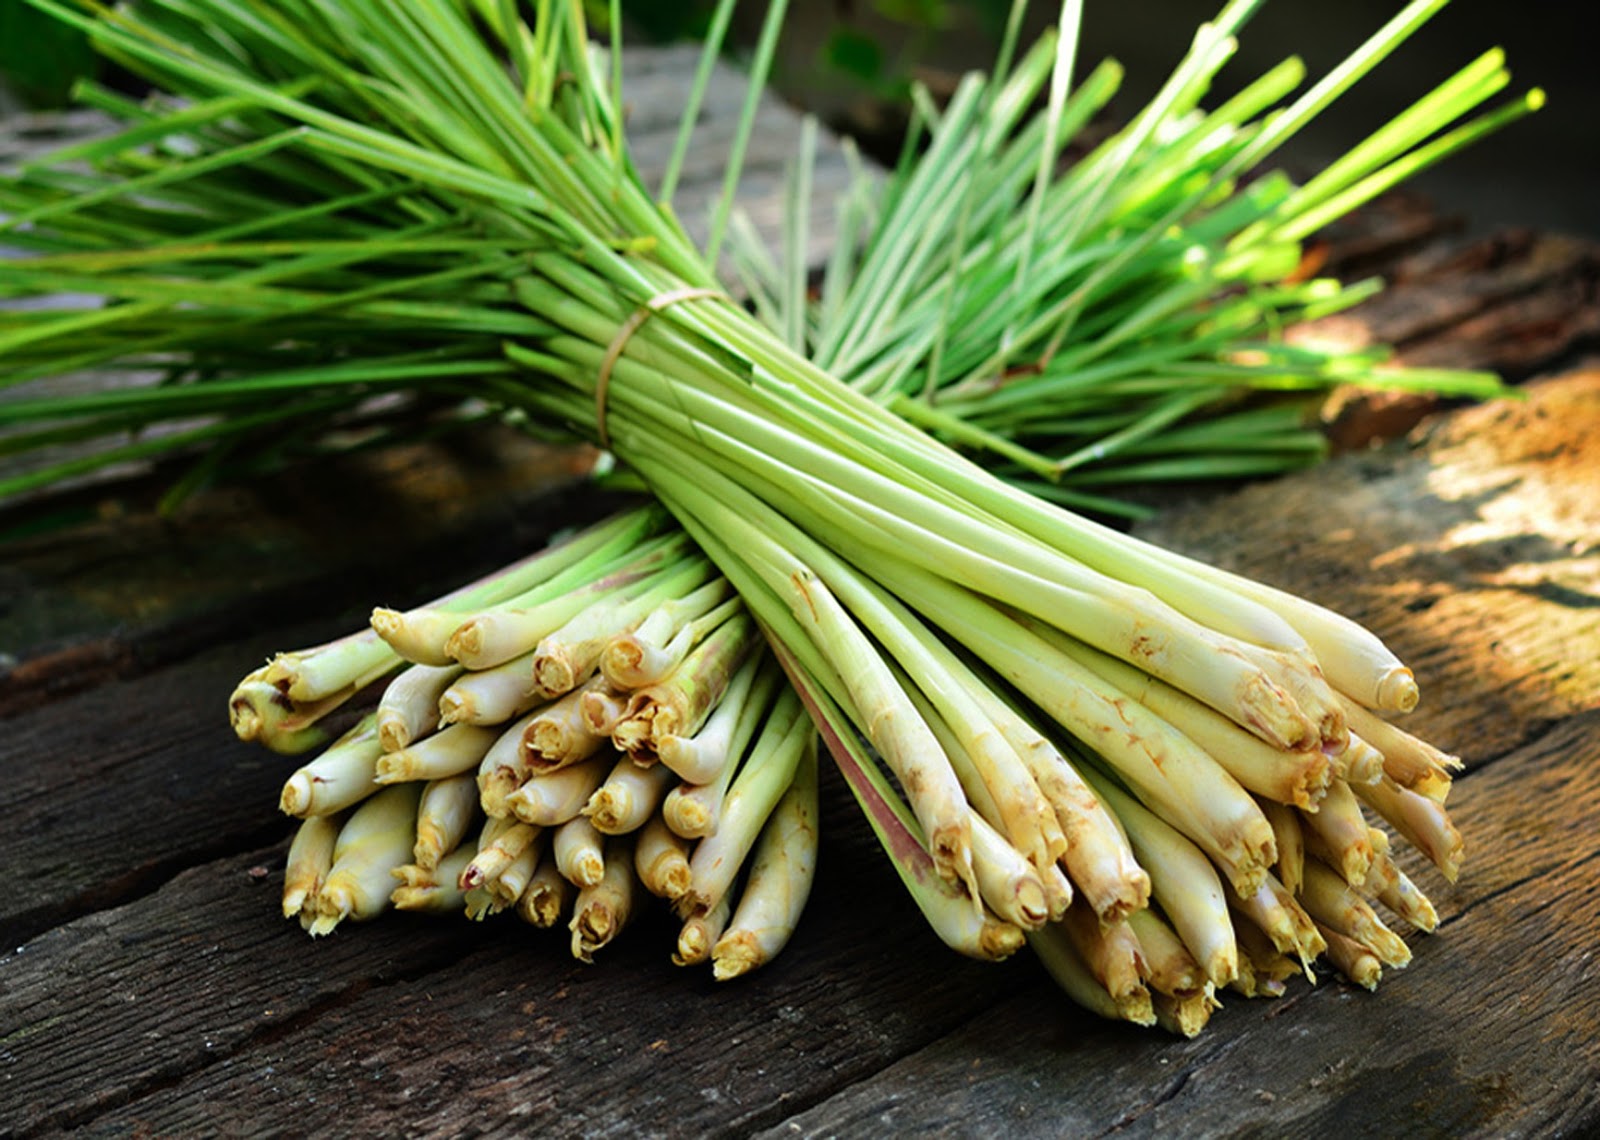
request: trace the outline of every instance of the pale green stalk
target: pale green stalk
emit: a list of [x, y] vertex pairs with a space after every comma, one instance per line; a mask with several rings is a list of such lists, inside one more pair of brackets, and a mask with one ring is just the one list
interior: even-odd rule
[[401, 866], [392, 872], [399, 884], [391, 891], [390, 902], [398, 910], [437, 914], [460, 914], [466, 904], [466, 892], [459, 886], [459, 878], [475, 854], [472, 845], [456, 848], [430, 868], [414, 864]]
[[1330, 861], [1328, 865], [1339, 871], [1347, 883], [1356, 889], [1362, 887], [1371, 864], [1373, 853], [1368, 833], [1369, 829], [1359, 802], [1350, 785], [1340, 780], [1334, 780], [1330, 785], [1317, 811], [1300, 815], [1302, 826], [1308, 837], [1315, 836]]
[[613, 639], [601, 654], [600, 669], [609, 682], [617, 689], [638, 688], [661, 680], [676, 667], [696, 644], [735, 613], [739, 603], [725, 579], [719, 577], [682, 598], [670, 600], [658, 607], [634, 630]]
[[597, 601], [540, 640], [533, 656], [533, 674], [544, 695], [554, 698], [570, 691], [597, 669], [602, 653], [613, 639], [629, 632], [663, 602], [682, 597], [712, 578], [715, 572], [706, 560], [697, 556], [666, 567], [619, 598]]
[[532, 774], [548, 773], [588, 759], [606, 744], [606, 735], [595, 731], [585, 711], [588, 697], [604, 690], [604, 678], [593, 678], [582, 686], [537, 710], [525, 720], [519, 733], [519, 742], [512, 766], [519, 779]]
[[582, 809], [581, 814], [588, 817], [602, 834], [611, 835], [631, 834], [641, 828], [653, 815], [678, 777], [660, 764], [641, 767], [626, 756], [622, 756]]
[[280, 809], [286, 814], [300, 818], [339, 812], [365, 799], [379, 788], [376, 774], [381, 752], [374, 716], [368, 716], [356, 724], [316, 759], [299, 769], [286, 781], [280, 796]]
[[550, 854], [548, 852], [535, 869], [517, 904], [517, 913], [528, 923], [542, 929], [553, 929], [560, 921], [561, 916], [568, 910], [577, 890], [557, 869]]
[[490, 748], [502, 734], [502, 728], [461, 723], [449, 726], [399, 751], [383, 753], [375, 763], [375, 780], [382, 785], [416, 780], [431, 781], [458, 775], [479, 768]]
[[740, 666], [705, 722], [696, 732], [689, 736], [669, 735], [657, 740], [656, 751], [661, 764], [688, 784], [705, 784], [715, 780], [724, 768], [737, 760], [732, 750], [736, 729], [747, 714], [746, 704], [752, 702], [765, 707], [780, 676], [764, 653], [754, 653]]
[[536, 684], [533, 674], [533, 653], [529, 652], [504, 663], [484, 669], [460, 672], [436, 702], [436, 716], [441, 727], [458, 723], [487, 726], [500, 724], [526, 712], [546, 699]]
[[329, 934], [345, 919], [363, 921], [377, 916], [389, 906], [394, 870], [408, 863], [414, 843], [416, 812], [422, 784], [412, 783], [381, 789], [360, 805], [343, 825], [335, 847], [333, 864], [316, 898], [317, 916], [309, 928], [313, 937]]
[[1121, 822], [1140, 865], [1149, 876], [1151, 894], [1204, 971], [1206, 979], [1215, 987], [1225, 986], [1238, 970], [1238, 953], [1223, 884], [1211, 863], [1195, 844], [1140, 805], [1108, 779], [1088, 768], [1083, 775]]
[[1441, 805], [1435, 801], [1401, 786], [1386, 776], [1377, 783], [1353, 787], [1356, 795], [1426, 856], [1451, 883], [1458, 877], [1464, 852], [1464, 841]]
[[1306, 846], [1305, 828], [1301, 825], [1301, 817], [1291, 808], [1283, 804], [1264, 799], [1259, 802], [1263, 812], [1273, 829], [1278, 858], [1274, 868], [1275, 874], [1291, 894], [1297, 891], [1302, 877]]
[[518, 820], [547, 827], [554, 827], [577, 819], [582, 809], [609, 772], [614, 760], [603, 752], [586, 760], [552, 772], [532, 775], [504, 799], [505, 805]]
[[637, 834], [634, 852], [635, 868], [641, 884], [653, 895], [674, 902], [690, 888], [691, 872], [689, 863], [690, 843], [670, 830], [660, 812], [647, 820]]
[[380, 742], [385, 752], [394, 752], [427, 735], [440, 726], [442, 712], [440, 702], [450, 685], [462, 672], [462, 666], [453, 664], [444, 666], [412, 665], [404, 669], [386, 685], [377, 705], [377, 723]]
[[564, 879], [579, 889], [594, 887], [601, 883], [607, 873], [607, 862], [604, 838], [587, 818], [575, 815], [552, 830], [551, 855], [556, 868]]
[[1306, 910], [1318, 923], [1366, 946], [1387, 967], [1402, 968], [1410, 962], [1411, 954], [1403, 939], [1387, 928], [1368, 904], [1336, 872], [1316, 860], [1309, 860], [1305, 868], [1305, 879], [1298, 896]]
[[714, 977], [720, 981], [739, 976], [768, 963], [779, 954], [795, 930], [814, 881], [819, 832], [817, 735], [807, 728], [801, 757], [787, 789], [766, 820], [751, 856], [749, 873], [729, 924], [712, 948]]
[[296, 918], [306, 913], [315, 914], [314, 902], [333, 865], [334, 851], [343, 819], [333, 815], [307, 817], [297, 828], [286, 858], [282, 894], [282, 911], [285, 918]]
[[674, 908], [681, 917], [712, 910], [731, 887], [761, 833], [761, 829], [794, 779], [814, 729], [803, 713], [799, 699], [786, 691], [781, 695], [762, 733], [753, 746], [752, 759], [743, 765], [724, 798], [711, 832], [696, 845], [690, 860], [691, 886], [677, 901]]
[[572, 955], [584, 963], [592, 963], [594, 952], [611, 943], [633, 916], [638, 891], [631, 850], [631, 838], [621, 837], [609, 840], [604, 856], [604, 871], [599, 880], [580, 889], [573, 906], [573, 916], [570, 923]]
[[422, 791], [417, 814], [417, 830], [413, 853], [413, 863], [423, 871], [431, 871], [439, 866], [441, 860], [460, 846], [478, 815], [479, 806], [476, 782], [471, 772], [429, 782]]

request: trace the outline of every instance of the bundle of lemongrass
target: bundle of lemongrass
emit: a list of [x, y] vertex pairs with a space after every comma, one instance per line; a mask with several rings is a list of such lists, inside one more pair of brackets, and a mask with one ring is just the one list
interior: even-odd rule
[[[1108, 452], [1145, 442], [1239, 386], [1324, 385], [1375, 365], [1287, 347], [1267, 335], [1275, 322], [1328, 299], [1284, 285], [1305, 228], [1537, 102], [1533, 97], [1431, 139], [1505, 81], [1497, 61], [1386, 128], [1320, 181], [1235, 183], [1440, 6], [1413, 2], [1348, 63], [1281, 109], [1282, 74], [1208, 116], [1197, 105], [1255, 3], [1239, 0], [1204, 28], [1166, 88], [1079, 176], [1054, 169], [1060, 143], [1104, 95], [1101, 86], [1071, 91], [1077, 5], [1065, 5], [1061, 33], [930, 124], [944, 143], [902, 167], [879, 214], [859, 222], [865, 250], [843, 248], [815, 307], [793, 255], [750, 312], [721, 293], [714, 274], [730, 196], [701, 251], [632, 170], [616, 88], [591, 55], [578, 5], [543, 2], [532, 26], [489, 0], [289, 0], [266, 11], [229, 0], [156, 1], [82, 23], [100, 47], [189, 101], [131, 117], [125, 133], [24, 173], [3, 188], [13, 236], [39, 253], [11, 275], [16, 292], [83, 291], [117, 300], [104, 308], [22, 313], [0, 335], [21, 379], [131, 359], [166, 369], [167, 384], [0, 407], [11, 421], [47, 421], [25, 444], [116, 433], [163, 418], [204, 417], [179, 434], [112, 450], [112, 457], [217, 442], [216, 456], [299, 417], [322, 422], [380, 392], [419, 390], [492, 402], [545, 429], [603, 442], [651, 488], [735, 590], [783, 664], [910, 890], [942, 939], [968, 954], [998, 959], [1030, 939], [1070, 992], [1096, 1009], [1197, 1030], [1222, 984], [1268, 993], [1321, 953], [1361, 982], [1404, 950], [1354, 891], [1368, 891], [1423, 928], [1430, 913], [1368, 825], [1367, 808], [1453, 875], [1460, 844], [1442, 809], [1450, 761], [1388, 723], [1418, 699], [1412, 675], [1368, 632], [1318, 607], [1137, 542], [1049, 505], [936, 442], [906, 416], [1036, 477], [1065, 479], [1082, 461], [1039, 452], [1026, 410], [1073, 418], [1081, 391], [1111, 376], [1107, 397], [1187, 394], [1110, 428]], [[248, 679], [252, 717], [299, 741], [311, 706], [382, 676], [397, 663], [359, 634], [361, 664], [301, 692], [278, 665]], [[418, 667], [451, 670], [469, 617], [486, 606], [526, 612], [519, 586], [444, 600], [416, 622]], [[527, 857], [532, 835], [488, 823], [478, 875]], [[346, 847], [418, 808], [386, 789], [368, 816]], [[783, 5], [772, 5], [740, 138], [747, 136]], [[530, 659], [511, 685], [509, 718], [548, 690]], [[1021, 132], [1021, 108], [1048, 83], [1047, 112]], [[478, 765], [511, 732], [478, 727]], [[342, 906], [324, 883], [313, 924]], [[750, 752], [741, 772], [778, 767], [769, 754]], [[693, 131], [690, 105], [673, 173]]]
[[329, 714], [382, 678], [375, 706], [287, 780], [279, 802], [284, 813], [302, 820], [287, 857], [282, 909], [314, 935], [394, 909], [484, 917], [509, 910], [546, 929], [569, 915], [572, 953], [587, 962], [629, 922], [641, 890], [670, 902], [684, 922], [673, 959], [684, 966], [710, 960], [719, 979], [764, 965], [788, 941], [809, 890], [817, 834], [815, 735], [731, 588], [654, 507], [616, 517], [424, 607], [374, 611], [370, 629], [311, 649], [280, 654], [240, 682], [229, 702], [236, 734], [286, 753], [316, 747]]

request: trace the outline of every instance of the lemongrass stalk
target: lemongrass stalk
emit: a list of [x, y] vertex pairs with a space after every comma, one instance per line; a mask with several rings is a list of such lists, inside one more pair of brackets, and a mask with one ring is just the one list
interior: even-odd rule
[[487, 669], [536, 649], [540, 641], [592, 606], [610, 599], [621, 600], [660, 569], [682, 556], [684, 545], [679, 534], [645, 542], [620, 559], [598, 568], [599, 577], [588, 577], [561, 591], [542, 590], [528, 597], [539, 599], [525, 606], [512, 602], [461, 614], [439, 648], [442, 653], [473, 670]]
[[651, 816], [638, 831], [634, 848], [635, 868], [641, 885], [653, 895], [674, 902], [690, 889], [691, 873], [689, 859], [691, 849], [688, 841], [672, 832], [658, 812]]
[[[1052, 807], [1036, 783], [1029, 768], [998, 729], [974, 694], [984, 683], [902, 605], [837, 563], [818, 567], [826, 573], [839, 599], [895, 659], [902, 689], [918, 704], [918, 692], [933, 709], [918, 708], [918, 713], [931, 729], [934, 716], [942, 720], [957, 742], [961, 757], [985, 788], [995, 811], [991, 821], [1038, 870], [1052, 866], [1067, 850], [1067, 842]], [[957, 756], [946, 747], [947, 754], [961, 779]], [[964, 789], [972, 783], [962, 779]]]
[[1273, 828], [1278, 857], [1274, 870], [1283, 886], [1292, 894], [1296, 892], [1301, 881], [1305, 854], [1304, 831], [1295, 810], [1283, 804], [1269, 801], [1262, 801], [1261, 806], [1264, 814]]
[[594, 953], [612, 942], [633, 916], [638, 890], [628, 838], [611, 839], [604, 856], [604, 871], [597, 881], [581, 887], [575, 900], [569, 928], [571, 932], [571, 951], [574, 957], [585, 963], [592, 963]]
[[1264, 996], [1271, 997], [1281, 997], [1286, 988], [1281, 983], [1275, 986], [1265, 984], [1255, 976], [1253, 961], [1247, 954], [1241, 953], [1239, 968], [1235, 978], [1229, 984], [1228, 988], [1249, 998]]
[[620, 689], [639, 688], [657, 682], [669, 674], [701, 639], [733, 615], [740, 604], [726, 579], [718, 577], [683, 597], [669, 600], [652, 611], [636, 629], [615, 638], [605, 647], [600, 660], [600, 670], [614, 687]]
[[375, 778], [379, 783], [388, 784], [410, 781], [428, 781], [442, 779], [472, 771], [480, 766], [490, 748], [502, 733], [500, 728], [461, 723], [451, 725], [398, 751], [382, 753], [376, 761]]
[[743, 766], [724, 799], [712, 833], [697, 844], [691, 858], [691, 886], [674, 905], [681, 916], [710, 911], [731, 888], [736, 876], [760, 837], [762, 827], [794, 780], [803, 762], [814, 731], [797, 698], [788, 692], [782, 694], [753, 749], [751, 760]]
[[491, 843], [480, 847], [461, 875], [460, 884], [465, 891], [490, 884], [508, 867], [533, 845], [542, 833], [543, 828], [520, 822], [498, 831]]
[[1354, 788], [1357, 796], [1417, 848], [1453, 883], [1458, 877], [1464, 853], [1464, 842], [1442, 806], [1432, 799], [1403, 787], [1387, 776], [1375, 783]]
[[459, 877], [476, 853], [469, 845], [456, 848], [431, 867], [425, 868], [415, 864], [404, 865], [395, 869], [392, 876], [400, 883], [391, 891], [390, 900], [395, 909], [434, 914], [459, 914], [466, 904], [466, 892], [459, 884]]
[[1269, 875], [1260, 889], [1250, 896], [1240, 896], [1229, 887], [1228, 902], [1244, 919], [1256, 925], [1281, 953], [1296, 955], [1308, 979], [1312, 977], [1312, 963], [1326, 948], [1311, 917], [1292, 894], [1273, 876]]
[[[1271, 829], [1254, 800], [1219, 764], [1161, 718], [1126, 699], [1123, 694], [1040, 639], [1002, 642], [997, 628], [977, 651], [993, 655], [1001, 672], [1051, 716], [1106, 759], [1129, 784], [1144, 804], [1203, 848], [1234, 883], [1247, 891], [1276, 857]], [[1038, 656], [1023, 657], [1031, 646]], [[1052, 679], [1044, 669], [1056, 671]]]
[[285, 918], [297, 918], [309, 908], [313, 913], [315, 900], [333, 864], [335, 846], [343, 820], [339, 816], [326, 815], [308, 817], [297, 828], [287, 855], [282, 892], [282, 911]]
[[1238, 988], [1249, 997], [1261, 996], [1280, 997], [1286, 990], [1285, 983], [1288, 979], [1302, 974], [1303, 966], [1280, 950], [1256, 924], [1245, 920], [1236, 925], [1236, 935], [1241, 954], [1241, 979], [1248, 979], [1248, 984]]
[[462, 613], [419, 606], [404, 612], [384, 607], [375, 607], [369, 618], [370, 627], [399, 658], [410, 663], [437, 668], [458, 664], [445, 649], [445, 644], [464, 619]]
[[552, 829], [551, 852], [555, 866], [568, 881], [579, 888], [591, 887], [600, 883], [606, 871], [605, 837], [584, 817], [578, 816]]
[[642, 768], [624, 755], [618, 761], [607, 778], [596, 790], [581, 810], [602, 834], [615, 836], [635, 832], [655, 815], [667, 793], [676, 783], [675, 774], [659, 764]]
[[371, 629], [358, 631], [316, 648], [277, 654], [266, 669], [265, 679], [281, 688], [292, 701], [311, 702], [339, 694], [358, 691], [399, 667], [397, 656]]
[[1174, 998], [1190, 998], [1205, 992], [1210, 983], [1206, 975], [1180, 938], [1168, 923], [1153, 910], [1147, 909], [1130, 914], [1126, 921], [1137, 939], [1146, 969], [1145, 981], [1152, 991]]
[[284, 813], [298, 818], [335, 813], [355, 804], [377, 791], [376, 769], [381, 753], [374, 716], [368, 716], [356, 724], [316, 759], [299, 769], [286, 781], [280, 796], [280, 808]]
[[1304, 882], [1298, 897], [1307, 912], [1321, 925], [1336, 930], [1368, 947], [1385, 966], [1399, 968], [1409, 964], [1411, 953], [1404, 941], [1384, 924], [1370, 905], [1339, 876], [1338, 872], [1313, 859], [1307, 862]]
[[479, 764], [476, 780], [480, 804], [485, 814], [492, 818], [504, 818], [512, 814], [507, 802], [508, 798], [522, 786], [529, 774], [522, 760], [523, 736], [528, 725], [542, 710], [535, 709], [503, 729], [485, 752]]
[[1383, 772], [1399, 785], [1442, 804], [1450, 787], [1452, 773], [1464, 767], [1460, 758], [1447, 753], [1391, 724], [1363, 708], [1347, 703], [1347, 715], [1353, 730], [1383, 755]]
[[949, 881], [936, 867], [912, 813], [856, 737], [841, 709], [814, 678], [806, 674], [781, 640], [773, 644], [775, 652], [878, 839], [910, 894], [934, 932], [950, 949], [981, 960], [998, 961], [1011, 956], [1027, 942], [1023, 931], [988, 912], [974, 896]]
[[[701, 436], [746, 465], [758, 479], [776, 476], [806, 486], [809, 495], [767, 487], [767, 493], [790, 516], [848, 536], [888, 560], [903, 562], [913, 580], [955, 577], [1029, 614], [1046, 615], [1055, 628], [1139, 665], [1224, 712], [1272, 742], [1290, 748], [1318, 740], [1318, 727], [1262, 669], [1267, 652], [1213, 632], [1146, 593], [1079, 565], [1006, 529], [998, 530], [932, 496], [884, 478], [870, 478], [871, 501], [843, 489], [851, 484], [863, 485], [864, 471], [839, 471], [833, 484], [805, 469], [785, 466], [751, 439], [722, 434], [702, 424]], [[770, 443], [800, 449], [809, 462], [827, 470], [843, 462], [810, 441], [793, 434]], [[753, 435], [771, 435], [765, 423], [744, 416], [736, 430]], [[876, 562], [873, 576], [888, 581]], [[895, 584], [902, 597], [918, 597]]]
[[724, 932], [732, 916], [733, 898], [731, 893], [725, 896], [720, 903], [708, 913], [692, 915], [685, 919], [679, 933], [672, 960], [675, 965], [682, 966], [697, 965], [710, 960], [713, 948]]
[[516, 906], [518, 916], [533, 926], [543, 929], [554, 929], [569, 908], [577, 890], [559, 871], [550, 855], [547, 851], [545, 856], [537, 865]]
[[415, 663], [439, 667], [458, 663], [446, 649], [447, 641], [471, 611], [519, 597], [547, 583], [560, 583], [574, 571], [612, 561], [618, 553], [632, 549], [663, 524], [665, 518], [656, 508], [648, 507], [619, 514], [440, 598], [407, 611], [377, 608], [372, 615], [371, 628], [402, 658]]
[[625, 713], [628, 693], [602, 686], [595, 689], [585, 691], [581, 699], [581, 715], [588, 732], [599, 737], [608, 737]]
[[1086, 905], [1071, 906], [1059, 925], [1067, 933], [1091, 973], [1110, 995], [1122, 1019], [1150, 1025], [1154, 1020], [1149, 990], [1146, 984], [1147, 968], [1138, 940], [1126, 919], [1104, 925]]
[[608, 733], [596, 732], [585, 712], [590, 695], [602, 695], [605, 682], [603, 678], [593, 678], [582, 686], [549, 703], [527, 720], [521, 732], [517, 763], [520, 771], [527, 774], [548, 773], [588, 759], [605, 745]]
[[1223, 882], [1200, 848], [1098, 772], [1085, 768], [1083, 777], [1121, 823], [1135, 856], [1149, 877], [1150, 893], [1214, 986], [1225, 986], [1237, 970], [1238, 956]]
[[492, 913], [499, 913], [516, 906], [527, 888], [542, 857], [545, 844], [543, 833], [538, 837], [495, 877], [484, 885], [490, 897], [490, 908]]
[[553, 697], [571, 691], [599, 667], [601, 656], [612, 640], [631, 631], [659, 605], [686, 595], [715, 576], [714, 568], [702, 557], [694, 556], [666, 566], [621, 598], [596, 602], [541, 639], [533, 656], [533, 675], [544, 694]]
[[1436, 931], [1439, 921], [1437, 912], [1428, 898], [1394, 862], [1387, 849], [1387, 840], [1383, 833], [1374, 829], [1374, 857], [1368, 884], [1377, 899], [1394, 914], [1421, 932], [1430, 933]]
[[[945, 719], [918, 688], [907, 683], [904, 690], [949, 760], [975, 815], [991, 833], [985, 839], [991, 864], [986, 874], [979, 866], [978, 838], [974, 838], [974, 868], [978, 873], [979, 891], [991, 908], [1008, 921], [1016, 921], [1015, 916], [995, 907], [992, 892], [999, 888], [1003, 898], [1009, 889], [998, 885], [1005, 880], [996, 876], [1001, 867], [1010, 865], [1014, 858], [1021, 857], [1034, 871], [1031, 882], [1043, 899], [1046, 892], [1040, 861], [1047, 868], [1055, 867], [1051, 851], [1029, 854], [1007, 833], [1003, 814], [970, 751]], [[1045, 809], [1062, 853], [1066, 851], [1066, 840], [1055, 820], [1053, 811], [1040, 793], [1039, 798]], [[1013, 898], [1007, 905], [1008, 910], [1017, 911], [1017, 901]], [[1026, 930], [1037, 922], [1019, 924]], [[1001, 851], [1001, 846], [1010, 850], [1009, 854]], [[1028, 784], [1036, 791], [1030, 776]], [[897, 669], [897, 678], [904, 675]]]
[[657, 683], [631, 693], [624, 715], [611, 732], [613, 743], [641, 763], [655, 763], [659, 742], [670, 736], [694, 735], [704, 723], [741, 664], [757, 647], [761, 636], [747, 613], [739, 613], [703, 640], [669, 676]]
[[[656, 752], [661, 765], [689, 784], [704, 784], [712, 781], [733, 758], [730, 752], [736, 729], [745, 713], [745, 703], [752, 699], [764, 703], [781, 675], [764, 654], [756, 653], [747, 658], [730, 680], [722, 696], [702, 726], [692, 735], [667, 735], [657, 741]], [[755, 684], [759, 674], [762, 684], [758, 690]]]
[[1336, 929], [1319, 924], [1319, 933], [1326, 943], [1326, 953], [1329, 960], [1348, 980], [1370, 991], [1375, 990], [1382, 976], [1382, 963], [1376, 954], [1364, 944], [1343, 934]]
[[1384, 771], [1385, 761], [1383, 754], [1353, 732], [1345, 747], [1332, 755], [1332, 767], [1337, 777], [1350, 785], [1373, 783], [1381, 777]]
[[1319, 839], [1324, 850], [1335, 858], [1330, 863], [1353, 888], [1361, 887], [1371, 863], [1372, 853], [1368, 826], [1359, 802], [1348, 783], [1336, 780], [1331, 785], [1317, 813], [1302, 813], [1302, 828]]
[[1212, 757], [1247, 790], [1274, 802], [1312, 809], [1323, 793], [1330, 777], [1330, 763], [1320, 747], [1291, 752], [1273, 747], [1197, 700], [1138, 669], [1069, 639], [1054, 637], [1051, 643], [1156, 714]]
[[467, 724], [484, 726], [500, 724], [526, 712], [545, 699], [535, 683], [532, 673], [533, 655], [529, 653], [486, 669], [461, 672], [440, 695], [436, 704], [436, 716], [440, 725]]
[[727, 791], [751, 742], [770, 720], [774, 711], [774, 696], [780, 692], [778, 675], [774, 674], [769, 684], [763, 684], [761, 692], [745, 702], [727, 747], [727, 760], [708, 783], [698, 785], [685, 783], [669, 792], [662, 806], [662, 817], [674, 833], [687, 839], [704, 838], [714, 830]]
[[1414, 676], [1375, 635], [1349, 619], [1293, 595], [1140, 540], [1080, 516], [1040, 510], [1028, 496], [991, 476], [974, 486], [975, 501], [1042, 538], [1056, 542], [1063, 551], [1135, 585], [1147, 587], [1199, 621], [1205, 621], [1234, 636], [1287, 651], [1308, 650], [1334, 689], [1380, 711], [1404, 712], [1414, 708], [1419, 695]]
[[1052, 907], [1040, 872], [1005, 836], [974, 810], [972, 819], [973, 867], [981, 896], [988, 907], [998, 917], [1026, 931], [1037, 929], [1052, 918]]
[[552, 828], [576, 820], [586, 804], [612, 767], [613, 758], [603, 753], [582, 762], [554, 772], [530, 777], [503, 801], [518, 821]]
[[259, 743], [280, 754], [299, 754], [325, 744], [330, 733], [315, 724], [326, 709], [321, 705], [297, 706], [279, 687], [264, 679], [267, 667], [263, 666], [242, 678], [229, 697], [229, 719], [236, 736], [242, 741]]
[[1187, 1038], [1194, 1038], [1204, 1029], [1214, 1011], [1221, 1006], [1210, 991], [1176, 998], [1158, 991], [1151, 994], [1153, 1012], [1158, 1025], [1169, 1032]]
[[[1053, 923], [1028, 935], [1028, 943], [1053, 979], [1077, 1004], [1102, 1017], [1111, 1020], [1125, 1020], [1125, 1012], [1093, 973], [1062, 923]], [[1153, 1007], [1146, 1016], [1141, 1016], [1135, 1023], [1149, 1025], [1155, 1024]]]
[[1068, 844], [1061, 861], [1070, 879], [1104, 921], [1112, 921], [1146, 906], [1150, 892], [1150, 878], [1134, 856], [1122, 827], [1060, 749], [1041, 734], [986, 684], [973, 690], [988, 715], [1028, 767], [1051, 806]]
[[742, 975], [769, 963], [787, 945], [799, 921], [814, 880], [819, 835], [817, 738], [815, 732], [807, 731], [803, 755], [791, 783], [762, 828], [761, 835], [751, 855], [750, 870], [728, 926], [712, 947], [713, 976], [719, 981]]
[[866, 735], [897, 777], [925, 837], [936, 871], [950, 882], [962, 884], [973, 898], [979, 897], [972, 868], [969, 808], [948, 758], [877, 653], [828, 588], [808, 570], [801, 568], [792, 576], [794, 614], [824, 647], [854, 705], [862, 711]]
[[393, 870], [408, 864], [414, 843], [416, 811], [422, 785], [414, 783], [381, 789], [354, 810], [342, 828], [336, 844], [333, 864], [316, 898], [316, 918], [309, 928], [313, 937], [329, 934], [344, 920], [363, 921], [374, 917], [388, 907], [393, 886]]
[[450, 685], [462, 672], [460, 665], [451, 664], [443, 666], [411, 665], [389, 682], [379, 700], [377, 711], [379, 738], [385, 752], [395, 752], [434, 731], [440, 724], [440, 700]]
[[459, 775], [431, 781], [424, 786], [419, 803], [413, 861], [421, 870], [430, 871], [437, 867], [442, 859], [460, 846], [478, 813], [479, 804], [475, 778], [468, 772]]

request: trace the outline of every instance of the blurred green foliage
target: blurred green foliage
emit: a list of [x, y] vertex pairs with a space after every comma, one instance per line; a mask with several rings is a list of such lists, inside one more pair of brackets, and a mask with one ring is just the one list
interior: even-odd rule
[[[816, 62], [817, 69], [879, 96], [894, 97], [903, 93], [909, 81], [898, 61], [901, 53], [886, 52], [881, 33], [886, 28], [914, 39], [952, 27], [960, 11], [997, 36], [1009, 6], [1008, 0], [836, 0], [829, 14], [830, 31]], [[0, 0], [0, 82], [27, 106], [44, 109], [65, 106], [77, 79], [97, 74], [99, 63], [83, 34], [59, 22], [21, 0]], [[626, 35], [657, 43], [702, 38], [709, 24], [716, 0], [621, 0]], [[585, 0], [586, 11], [596, 32], [609, 28], [609, 0]]]
[[72, 86], [79, 78], [96, 73], [97, 59], [84, 35], [19, 0], [0, 0], [0, 79], [25, 105], [40, 108], [58, 108], [68, 103]]

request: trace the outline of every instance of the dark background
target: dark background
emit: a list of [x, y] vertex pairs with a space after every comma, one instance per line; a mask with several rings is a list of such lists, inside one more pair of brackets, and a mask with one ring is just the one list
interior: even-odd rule
[[[1334, 157], [1491, 46], [1505, 48], [1513, 81], [1502, 98], [1539, 86], [1549, 95], [1544, 109], [1464, 151], [1409, 183], [1479, 230], [1512, 223], [1600, 238], [1600, 209], [1595, 205], [1600, 178], [1600, 63], [1594, 26], [1600, 6], [1550, 0], [1454, 0], [1286, 149], [1284, 161], [1309, 166]], [[780, 82], [796, 100], [848, 120], [874, 122], [870, 85], [855, 81], [827, 60], [829, 39], [841, 27], [855, 30], [882, 46], [887, 76], [921, 66], [950, 74], [991, 60], [999, 2], [939, 3], [879, 0], [793, 1]], [[1221, 88], [1232, 90], [1294, 53], [1307, 63], [1309, 84], [1333, 67], [1403, 6], [1393, 0], [1269, 0], [1241, 32], [1239, 51], [1220, 77]], [[1108, 55], [1124, 63], [1127, 72], [1117, 106], [1130, 114], [1155, 90], [1186, 50], [1197, 25], [1218, 13], [1222, 0], [1086, 0], [1078, 74]], [[1035, 3], [1029, 17], [1035, 27], [1054, 22], [1057, 5]], [[748, 39], [762, 6], [753, 5], [741, 16]], [[931, 31], [919, 16], [944, 23]]]

